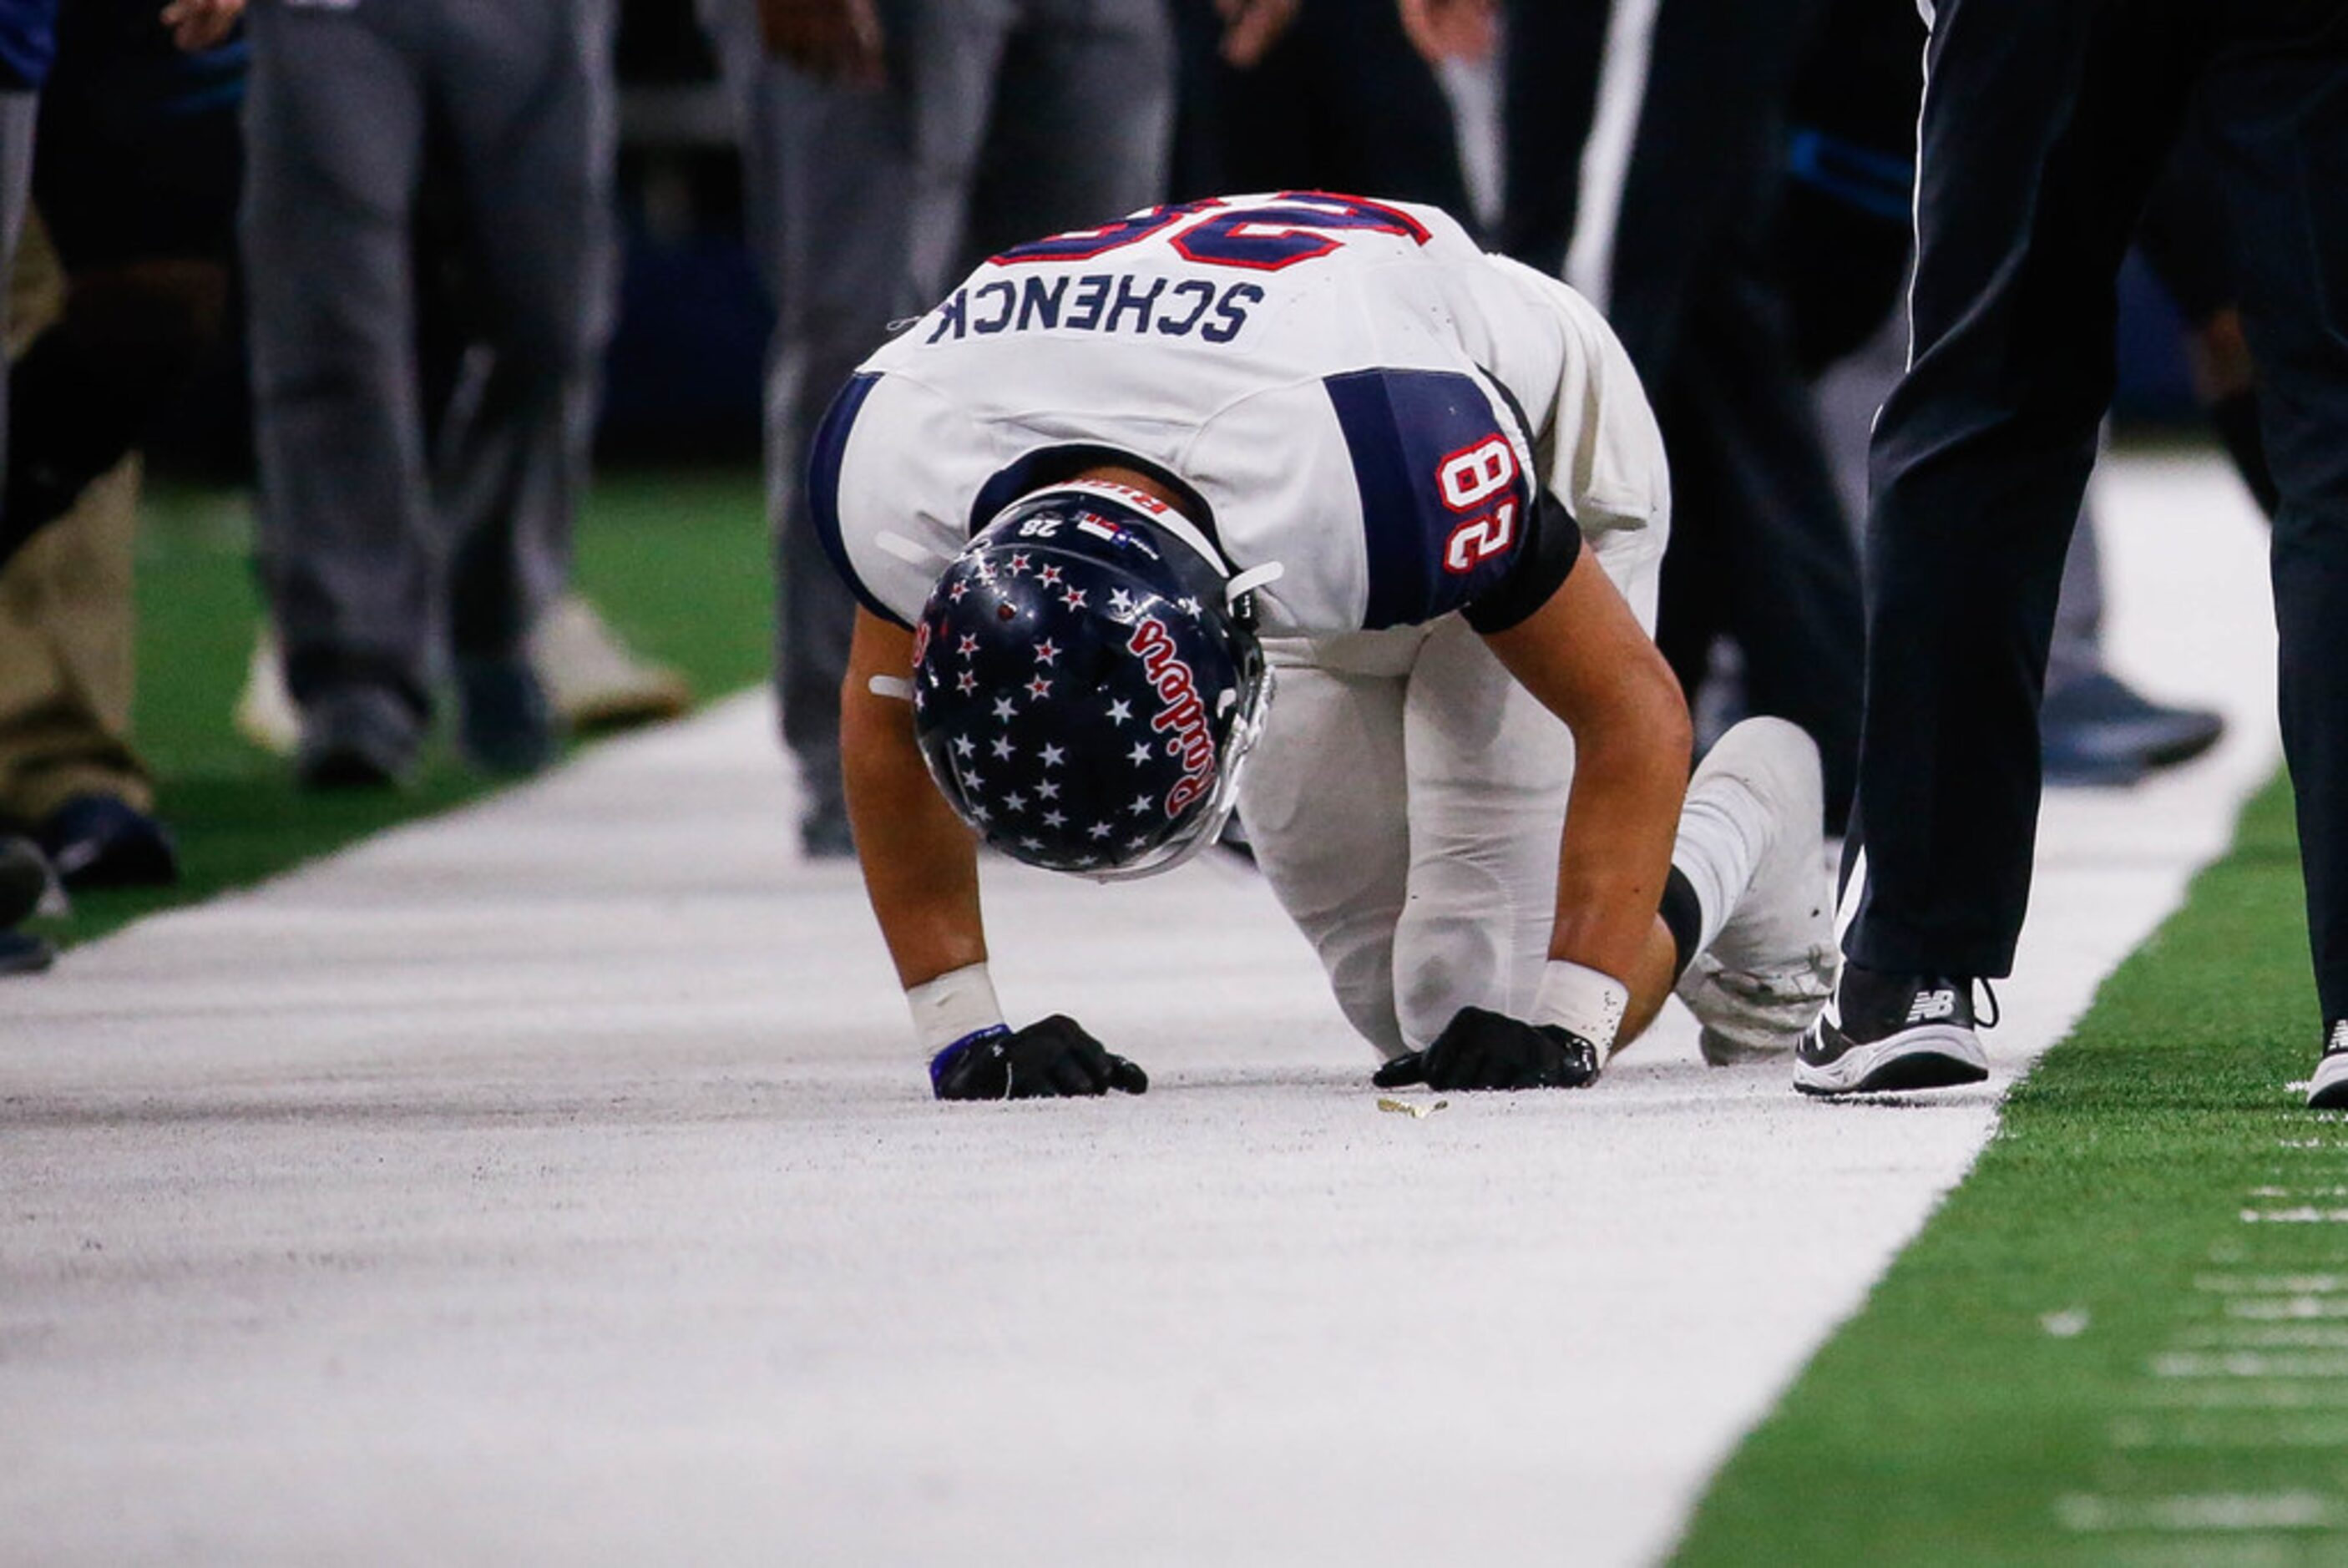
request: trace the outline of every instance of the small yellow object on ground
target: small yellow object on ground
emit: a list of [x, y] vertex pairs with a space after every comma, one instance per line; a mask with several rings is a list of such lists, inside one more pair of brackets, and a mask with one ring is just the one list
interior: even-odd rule
[[1380, 1097], [1376, 1102], [1377, 1109], [1385, 1112], [1406, 1114], [1415, 1119], [1423, 1119], [1435, 1112], [1447, 1108], [1448, 1100], [1438, 1100], [1429, 1103], [1407, 1101], [1391, 1097]]

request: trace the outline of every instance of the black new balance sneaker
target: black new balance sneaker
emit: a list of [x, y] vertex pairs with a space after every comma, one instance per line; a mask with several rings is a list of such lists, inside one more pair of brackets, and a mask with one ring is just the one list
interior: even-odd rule
[[2306, 1104], [2312, 1109], [2348, 1109], [2348, 1019], [2335, 1020], [2328, 1031], [2325, 1048], [2310, 1083]]
[[1803, 1093], [1818, 1096], [1940, 1088], [1981, 1082], [1988, 1077], [1987, 1059], [1975, 1032], [1972, 980], [1884, 974], [1846, 963], [1834, 997], [1803, 1038], [1796, 1055], [1795, 1087]]

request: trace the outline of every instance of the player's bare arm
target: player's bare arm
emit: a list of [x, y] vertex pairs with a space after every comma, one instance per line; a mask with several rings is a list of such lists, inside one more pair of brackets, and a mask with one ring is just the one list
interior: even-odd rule
[[1671, 991], [1677, 970], [1673, 936], [1657, 913], [1668, 877], [1693, 742], [1692, 724], [1676, 679], [1605, 573], [1586, 562], [1527, 620], [1485, 636], [1502, 665], [1573, 732], [1577, 750], [1560, 861], [1557, 913], [1540, 992], [1529, 1020], [1465, 1006], [1435, 1042], [1387, 1063], [1375, 1080], [1389, 1088], [1420, 1082], [1448, 1090], [1581, 1087], [1593, 1080], [1610, 1054], [1644, 1031]]
[[855, 624], [849, 672], [841, 692], [841, 749], [847, 802], [869, 895], [901, 984], [909, 989], [987, 958], [981, 913], [974, 839], [932, 783], [914, 738], [912, 711], [902, 686], [913, 665], [911, 634], [860, 609]]
[[[1586, 561], [1530, 618], [1486, 639], [1505, 667], [1573, 732], [1576, 758], [1560, 868], [1557, 919], [1550, 955], [1628, 982], [1650, 947], [1688, 775], [1694, 733], [1684, 697], [1670, 667], [1604, 573]], [[1661, 1005], [1659, 989], [1646, 1009]]]
[[906, 679], [914, 664], [912, 634], [866, 611], [859, 611], [841, 700], [841, 750], [847, 803], [870, 899], [931, 1062], [932, 1088], [942, 1099], [990, 1099], [1143, 1092], [1148, 1080], [1138, 1066], [1111, 1054], [1075, 1020], [1058, 1014], [1014, 1031], [1004, 1021], [988, 976], [974, 837], [932, 782], [915, 738]]

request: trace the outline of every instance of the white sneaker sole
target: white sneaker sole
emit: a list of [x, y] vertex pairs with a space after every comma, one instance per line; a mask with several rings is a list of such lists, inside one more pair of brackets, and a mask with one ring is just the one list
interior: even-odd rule
[[2310, 1082], [2306, 1103], [2310, 1109], [2348, 1109], [2348, 1051], [2333, 1051], [2322, 1058]]
[[1924, 1089], [1962, 1086], [1984, 1081], [1988, 1076], [1987, 1057], [1973, 1030], [1941, 1024], [1904, 1030], [1870, 1044], [1854, 1046], [1833, 1062], [1821, 1065], [1796, 1059], [1795, 1088], [1805, 1095], [1822, 1096]]

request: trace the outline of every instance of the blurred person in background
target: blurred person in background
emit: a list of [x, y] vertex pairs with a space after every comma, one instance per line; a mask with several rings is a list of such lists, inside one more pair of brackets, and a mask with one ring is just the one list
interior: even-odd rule
[[36, 838], [67, 888], [168, 884], [179, 874], [171, 837], [153, 815], [153, 785], [130, 740], [134, 676], [133, 549], [139, 486], [136, 448], [221, 335], [227, 307], [244, 57], [232, 35], [242, 0], [187, 0], [160, 12], [153, 0], [78, 0], [59, 14], [57, 60], [42, 95], [32, 187], [37, 220], [13, 272], [10, 319], [16, 354], [8, 376], [9, 452], [0, 578], [0, 811]]
[[[1655, 637], [1694, 702], [1725, 638], [1742, 656], [1746, 708], [1795, 721], [1818, 742], [1826, 769], [1828, 823], [1838, 830], [1850, 789], [1859, 709], [1860, 614], [1856, 554], [1787, 336], [1777, 258], [1767, 239], [1783, 178], [1785, 106], [1813, 0], [1752, 0], [1729, 7], [1680, 0], [1514, 0], [1505, 6], [1503, 252], [1568, 282], [1602, 309], [1637, 368], [1665, 436], [1676, 511]], [[1489, 46], [1494, 0], [1403, 0], [1406, 26], [1425, 50], [1440, 55]]]
[[[254, 57], [246, 132], [248, 185], [241, 233], [248, 269], [263, 568], [299, 733], [296, 775], [312, 788], [378, 787], [404, 781], [415, 765], [444, 650], [457, 692], [459, 748], [470, 763], [495, 773], [528, 773], [551, 758], [559, 717], [532, 657], [532, 637], [565, 589], [572, 526], [582, 492], [613, 285], [611, 15], [607, 0], [433, 0], [396, 5], [324, 5], [262, 0], [251, 16]], [[418, 366], [415, 244], [419, 192], [433, 182], [449, 193], [471, 335], [430, 438]], [[247, 730], [269, 730], [265, 690], [242, 704]]]
[[1197, 200], [1222, 192], [1313, 190], [1351, 192], [1438, 206], [1473, 231], [1477, 225], [1450, 102], [1429, 60], [1414, 48], [1397, 7], [1372, 0], [1173, 0], [1180, 87], [1169, 194], [1174, 201]]
[[1163, 0], [1011, 0], [982, 7], [951, 0], [702, 0], [703, 13], [740, 108], [753, 244], [777, 311], [767, 404], [767, 461], [778, 573], [777, 678], [784, 740], [798, 764], [803, 790], [802, 848], [816, 858], [853, 853], [840, 777], [839, 705], [853, 621], [853, 601], [825, 559], [799, 498], [810, 433], [831, 396], [885, 337], [890, 322], [927, 310], [972, 264], [1022, 240], [1149, 205], [1162, 191], [1172, 109], [1174, 61]]
[[[0, 0], [0, 264], [11, 272], [29, 189], [38, 91], [53, 58], [56, 0]], [[36, 846], [18, 836], [0, 831], [0, 975], [45, 969], [55, 956], [47, 942], [15, 928], [36, 908], [47, 886], [48, 870]], [[0, 472], [5, 472], [5, 408], [0, 408]]]

